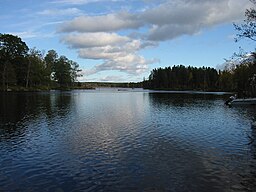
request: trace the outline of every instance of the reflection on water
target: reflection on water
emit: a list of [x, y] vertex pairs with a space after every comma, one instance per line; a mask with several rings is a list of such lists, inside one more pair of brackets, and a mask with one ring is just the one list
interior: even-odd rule
[[0, 122], [1, 128], [0, 126], [1, 139], [8, 138], [8, 139], [13, 136], [19, 136], [18, 134], [22, 135], [27, 128], [26, 123], [29, 123], [34, 120], [44, 117], [48, 119], [54, 119], [55, 116], [63, 116], [70, 111], [70, 104], [71, 100], [70, 93], [68, 96], [60, 93], [52, 94], [45, 93], [41, 94], [40, 93], [36, 94], [26, 93], [22, 94], [18, 93], [2, 93], [0, 96], [1, 107], [0, 110]]
[[256, 191], [256, 142], [253, 141], [256, 136], [255, 129], [251, 129], [251, 122], [256, 114], [256, 107], [242, 108], [229, 108], [223, 105], [227, 96], [217, 95], [138, 92], [96, 91], [75, 91], [71, 92], [29, 93], [12, 93], [0, 94], [0, 191], [127, 191]]

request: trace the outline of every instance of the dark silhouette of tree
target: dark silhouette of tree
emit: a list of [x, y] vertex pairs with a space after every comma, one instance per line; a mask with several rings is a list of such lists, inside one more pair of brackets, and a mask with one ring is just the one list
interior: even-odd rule
[[78, 77], [81, 77], [82, 76], [81, 71], [83, 70], [79, 69], [79, 65], [78, 63], [71, 60], [69, 60], [69, 61], [71, 68], [71, 72], [70, 74], [72, 83], [76, 82]]
[[252, 91], [255, 86], [255, 81], [252, 81], [254, 77], [256, 74], [256, 53], [254, 52], [255, 53], [251, 53], [249, 57], [248, 55], [248, 59], [246, 59], [236, 66], [237, 67], [233, 70], [234, 76], [234, 83], [237, 91], [240, 97], [256, 97], [256, 94]]
[[44, 60], [43, 53], [35, 48], [32, 49], [31, 48], [27, 57], [28, 63], [28, 65], [26, 79], [26, 87], [30, 86], [29, 85], [34, 87], [42, 85], [47, 85], [47, 82], [50, 80], [48, 75], [47, 73], [47, 69], [46, 64]]
[[56, 51], [54, 50], [49, 50], [44, 58], [46, 65], [46, 73], [48, 77], [49, 80], [51, 80], [54, 70], [55, 65], [58, 59], [58, 55]]
[[31, 87], [35, 88], [45, 86], [49, 88], [53, 84], [55, 87], [57, 83], [61, 87], [67, 87], [72, 86], [79, 76], [81, 71], [78, 64], [64, 56], [58, 57], [57, 52], [53, 50], [49, 50], [45, 56], [43, 52], [35, 48], [29, 49], [26, 44], [19, 37], [8, 34], [0, 34], [0, 68], [1, 74], [0, 78], [2, 85], [2, 90], [6, 90], [9, 84], [16, 86], [29, 88]]
[[254, 7], [246, 10], [245, 15], [246, 19], [245, 19], [243, 24], [239, 25], [238, 24], [234, 24], [235, 28], [238, 32], [237, 37], [235, 40], [237, 41], [242, 38], [248, 38], [254, 41], [256, 41], [256, 12], [255, 8], [256, 4], [256, 0], [249, 0], [253, 3]]
[[219, 78], [218, 83], [217, 83], [220, 90], [227, 91], [234, 91], [235, 89], [234, 85], [234, 81], [233, 72], [228, 70], [223, 70], [225, 71], [219, 71]]
[[[233, 54], [241, 60], [235, 67], [232, 71], [233, 73], [234, 85], [239, 96], [242, 97], [256, 97], [255, 89], [256, 85], [255, 79], [256, 75], [256, 53], [255, 51], [249, 54], [244, 53], [242, 54]], [[245, 11], [245, 15], [246, 19], [245, 19], [243, 24], [239, 25], [238, 24], [234, 24], [235, 28], [238, 32], [237, 37], [235, 40], [236, 41], [240, 40], [242, 38], [247, 38], [253, 41], [256, 41], [256, 9], [255, 11], [256, 5], [256, 0], [249, 0], [252, 2], [253, 6], [252, 8], [248, 9]]]
[[21, 64], [26, 55], [28, 51], [28, 48], [25, 42], [24, 42], [18, 37], [13, 35], [7, 34], [0, 34], [0, 65], [1, 75], [2, 89], [6, 89], [6, 84], [8, 87], [8, 83], [15, 80], [14, 75], [15, 77], [14, 70], [15, 66], [15, 61], [19, 60]]
[[182, 90], [219, 90], [220, 86], [219, 83], [219, 75], [216, 69], [208, 67], [202, 67], [198, 68], [189, 66], [190, 67], [186, 67], [182, 65], [181, 65], [176, 66], [163, 68], [153, 69], [150, 74], [148, 80], [144, 80], [143, 84], [144, 88], [157, 89], [161, 89]]
[[55, 64], [54, 69], [54, 75], [53, 73], [54, 80], [56, 80], [61, 87], [66, 87], [70, 86], [72, 82], [72, 78], [71, 76], [72, 70], [70, 60], [68, 60], [68, 58], [64, 56], [60, 56], [60, 57]]

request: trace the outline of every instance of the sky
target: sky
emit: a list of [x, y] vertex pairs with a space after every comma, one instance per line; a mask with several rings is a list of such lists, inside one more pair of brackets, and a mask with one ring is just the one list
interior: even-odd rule
[[237, 32], [234, 28], [233, 23], [240, 23], [245, 19], [244, 14], [246, 9], [254, 5], [248, 0], [22, 0], [0, 0], [1, 9], [0, 16], [0, 33], [18, 35], [31, 48], [35, 47], [46, 52], [52, 49], [56, 50], [59, 55], [64, 55], [70, 59], [77, 62], [82, 70], [83, 76], [78, 81], [131, 82], [139, 82], [148, 77], [152, 69], [177, 65], [200, 67], [204, 66], [217, 68], [223, 65], [226, 59], [230, 58], [234, 52], [238, 52], [240, 47], [248, 52], [255, 50], [255, 42], [245, 39], [238, 42], [233, 41]]

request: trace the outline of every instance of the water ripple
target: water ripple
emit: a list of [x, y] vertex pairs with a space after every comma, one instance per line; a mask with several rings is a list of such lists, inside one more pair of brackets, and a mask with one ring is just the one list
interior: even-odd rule
[[[203, 95], [138, 92], [128, 92], [76, 91], [74, 92], [59, 92], [55, 93], [10, 95], [3, 98], [5, 102], [12, 103], [8, 108], [0, 106], [2, 118], [0, 120], [0, 191], [121, 191], [256, 191], [256, 143], [248, 144], [256, 134], [250, 127], [250, 123], [256, 112], [255, 108], [228, 108], [223, 105], [224, 97], [220, 95]], [[20, 105], [24, 110], [16, 108]]]

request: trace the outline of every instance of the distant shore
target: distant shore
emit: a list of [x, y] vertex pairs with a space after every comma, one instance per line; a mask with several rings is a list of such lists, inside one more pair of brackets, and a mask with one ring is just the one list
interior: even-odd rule
[[69, 90], [82, 89], [86, 90], [91, 89], [95, 89], [101, 87], [121, 88], [142, 88], [142, 84], [141, 82], [137, 83], [129, 82], [120, 83], [110, 82], [77, 82], [70, 86], [61, 87], [59, 86], [36, 86], [28, 87], [12, 85], [4, 88], [0, 88], [0, 91], [3, 92], [34, 92], [41, 91], [60, 90]]
[[48, 87], [44, 86], [34, 87], [29, 87], [29, 88], [18, 86], [11, 86], [9, 87], [4, 90], [5, 89], [0, 89], [0, 92], [39, 92], [43, 91], [60, 90], [67, 91], [71, 90], [80, 89], [96, 89], [93, 87]]

